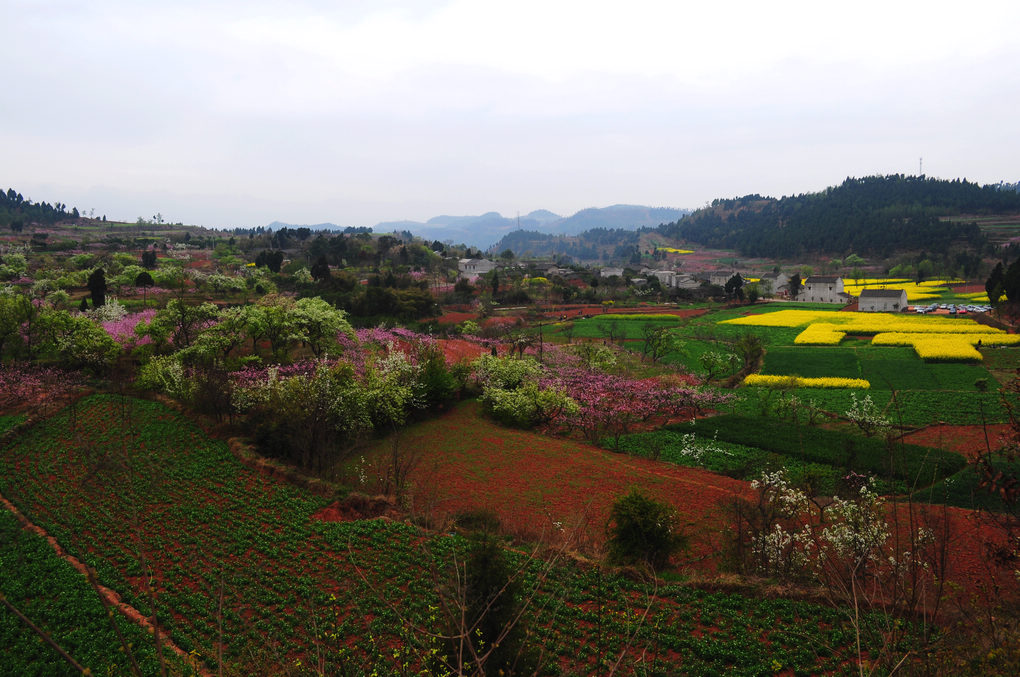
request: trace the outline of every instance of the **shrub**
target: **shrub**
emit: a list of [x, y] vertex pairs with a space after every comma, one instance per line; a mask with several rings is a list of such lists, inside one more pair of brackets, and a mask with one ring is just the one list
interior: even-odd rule
[[614, 503], [607, 528], [610, 561], [619, 564], [645, 564], [654, 570], [666, 564], [672, 554], [686, 548], [688, 539], [677, 529], [675, 511], [669, 506], [646, 496], [639, 489], [633, 489], [629, 494], [619, 499]]

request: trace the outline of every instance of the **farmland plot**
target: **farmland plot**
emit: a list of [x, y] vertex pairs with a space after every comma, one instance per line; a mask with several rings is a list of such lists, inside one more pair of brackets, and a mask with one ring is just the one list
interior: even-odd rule
[[[434, 650], [445, 650], [428, 631], [439, 628], [436, 578], [463, 544], [461, 537], [430, 536], [407, 524], [378, 521], [326, 523], [312, 518], [329, 500], [252, 471], [235, 460], [224, 444], [210, 439], [184, 417], [151, 402], [105, 395], [91, 397], [32, 429], [0, 451], [0, 490], [28, 516], [55, 536], [64, 547], [96, 569], [102, 583], [120, 591], [143, 615], [153, 611], [177, 645], [199, 656], [211, 670], [223, 664], [227, 672], [313, 674], [322, 670], [339, 674], [404, 674], [427, 667]], [[562, 568], [541, 576], [541, 563], [518, 560], [528, 585], [538, 586], [532, 632], [549, 657], [546, 674], [593, 673], [625, 653], [622, 674], [632, 674], [639, 668], [704, 673], [729, 670], [739, 674], [759, 674], [781, 669], [809, 672], [849, 672], [854, 657], [853, 636], [841, 611], [792, 602], [759, 600], [670, 586], [652, 597], [647, 587], [595, 569]], [[865, 644], [877, 641], [866, 621]]]

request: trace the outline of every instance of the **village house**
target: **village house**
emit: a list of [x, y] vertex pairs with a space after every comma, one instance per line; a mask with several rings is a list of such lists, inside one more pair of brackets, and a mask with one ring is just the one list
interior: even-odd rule
[[785, 273], [779, 272], [770, 272], [761, 276], [759, 282], [759, 288], [762, 294], [766, 296], [781, 295], [786, 295], [788, 292], [789, 278]]
[[677, 275], [675, 271], [667, 270], [658, 270], [646, 269], [641, 272], [648, 277], [654, 277], [658, 279], [661, 287], [666, 288], [671, 288], [676, 286], [676, 279]]
[[804, 286], [797, 298], [800, 301], [810, 302], [833, 303], [845, 304], [849, 302], [849, 295], [844, 292], [844, 283], [842, 277], [811, 276], [804, 281]]
[[551, 265], [544, 269], [544, 276], [549, 279], [550, 279], [556, 276], [567, 277], [574, 274], [574, 271], [568, 268], [562, 268], [555, 265]]
[[902, 289], [897, 290], [889, 289], [862, 289], [858, 301], [858, 310], [862, 312], [900, 312], [906, 309], [908, 304], [906, 291]]
[[738, 272], [731, 270], [727, 271], [710, 271], [708, 274], [708, 281], [714, 285], [723, 286]]
[[477, 277], [488, 273], [497, 268], [497, 263], [486, 259], [475, 259], [463, 258], [458, 260], [458, 270], [461, 277], [468, 278]]
[[616, 267], [605, 267], [600, 269], [600, 277], [605, 278], [616, 276], [622, 278], [624, 274], [624, 269]]

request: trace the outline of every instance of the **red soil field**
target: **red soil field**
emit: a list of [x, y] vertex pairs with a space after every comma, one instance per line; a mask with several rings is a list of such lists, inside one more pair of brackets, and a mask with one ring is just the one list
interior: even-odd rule
[[973, 459], [990, 446], [993, 450], [1001, 446], [1001, 440], [1011, 432], [1010, 424], [989, 424], [988, 426], [974, 425], [931, 425], [903, 436], [903, 442], [910, 444], [914, 444], [957, 452], [969, 459]]
[[[753, 495], [748, 483], [705, 471], [618, 454], [581, 442], [550, 437], [532, 432], [505, 428], [481, 417], [477, 402], [464, 402], [439, 418], [412, 427], [403, 434], [400, 444], [421, 454], [411, 480], [417, 488], [413, 499], [414, 511], [439, 521], [467, 511], [490, 510], [510, 533], [525, 539], [572, 539], [581, 552], [598, 552], [605, 546], [605, 526], [613, 501], [638, 486], [650, 495], [673, 506], [691, 540], [691, 551], [677, 558], [679, 564], [707, 573], [716, 572], [727, 523], [721, 507], [731, 498]], [[979, 596], [991, 593], [996, 576], [1004, 575], [987, 567], [985, 543], [996, 533], [975, 510], [915, 505], [915, 522], [911, 522], [907, 504], [889, 503], [890, 520], [904, 539], [919, 526], [948, 524], [948, 557], [946, 576], [963, 595]], [[946, 426], [952, 430], [922, 430], [905, 441], [919, 444], [943, 434], [952, 439], [954, 449], [977, 448], [976, 426]], [[956, 429], [966, 430], [968, 437], [951, 435]], [[385, 453], [389, 443], [382, 442], [378, 453]]]
[[452, 364], [463, 361], [472, 361], [487, 352], [484, 348], [473, 342], [461, 339], [441, 339], [437, 341], [439, 346], [443, 351], [447, 363]]
[[544, 436], [536, 433], [504, 428], [480, 417], [477, 402], [462, 403], [442, 417], [407, 430], [400, 444], [422, 453], [412, 479], [418, 488], [414, 507], [441, 519], [466, 511], [488, 509], [497, 515], [506, 529], [518, 536], [532, 538], [561, 534], [564, 538], [575, 538], [582, 549], [600, 548], [605, 542], [604, 527], [613, 501], [638, 485], [653, 496], [674, 506], [692, 539], [692, 556], [708, 556], [717, 550], [722, 519], [717, 507], [729, 498], [748, 493], [748, 483], [696, 469], [688, 469], [618, 454], [584, 443]]
[[437, 320], [440, 325], [450, 325], [459, 324], [467, 320], [477, 321], [478, 314], [475, 312], [466, 311], [458, 312], [446, 311]]

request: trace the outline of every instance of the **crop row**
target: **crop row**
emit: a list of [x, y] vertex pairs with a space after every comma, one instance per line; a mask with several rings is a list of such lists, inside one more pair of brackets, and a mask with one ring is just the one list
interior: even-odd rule
[[[118, 613], [109, 614], [92, 586], [69, 564], [58, 557], [51, 547], [41, 536], [23, 529], [10, 512], [0, 509], [0, 594], [63, 649], [76, 662], [96, 674], [112, 671], [118, 674], [129, 674], [130, 660], [119, 637], [132, 647], [132, 654], [143, 674], [158, 674], [159, 668], [153, 637]], [[75, 674], [70, 664], [63, 659], [17, 616], [5, 607], [0, 607], [0, 642], [4, 655], [0, 670], [11, 675], [47, 674]], [[178, 673], [185, 671], [181, 661], [167, 650], [164, 659]]]
[[966, 464], [965, 459], [957, 453], [913, 445], [897, 444], [890, 448], [884, 440], [801, 424], [795, 424], [763, 417], [731, 415], [702, 419], [670, 428], [679, 431], [694, 432], [700, 436], [762, 449], [807, 462], [814, 462], [887, 478], [895, 478], [913, 484], [916, 480], [921, 487], [959, 472]]
[[[443, 629], [438, 596], [465, 544], [461, 537], [427, 536], [408, 524], [380, 522], [323, 523], [311, 517], [329, 501], [242, 467], [222, 444], [210, 439], [183, 417], [155, 403], [111, 396], [94, 396], [34, 427], [0, 453], [0, 489], [72, 552], [96, 568], [102, 582], [122, 592], [129, 603], [149, 614], [153, 598], [157, 617], [179, 645], [200, 655], [211, 669], [217, 667], [221, 650], [227, 672], [305, 673], [318, 656], [330, 666], [393, 674], [407, 665], [421, 667], [426, 653], [438, 648], [424, 629]], [[649, 598], [647, 588], [615, 576], [563, 566], [546, 575], [542, 562], [525, 563], [519, 554], [509, 553], [539, 592], [531, 610], [535, 636], [550, 657], [547, 673], [595, 671], [603, 657], [624, 649], [631, 632], [637, 630], [635, 662], [643, 654], [648, 664], [696, 674], [728, 669], [747, 674], [773, 671], [775, 660], [797, 672], [841, 672], [849, 665], [853, 645], [841, 612], [810, 605], [715, 595], [679, 588]], [[647, 620], [639, 621], [634, 612], [647, 602], [653, 607]]]

